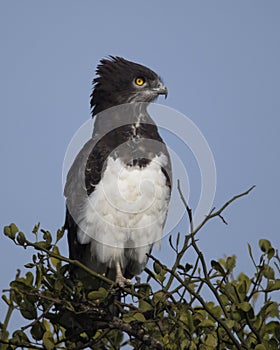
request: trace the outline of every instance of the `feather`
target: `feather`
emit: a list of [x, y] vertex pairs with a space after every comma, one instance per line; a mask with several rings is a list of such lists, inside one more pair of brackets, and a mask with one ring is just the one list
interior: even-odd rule
[[[171, 164], [169, 154], [154, 122], [147, 111], [147, 103], [151, 102], [160, 94], [167, 94], [167, 90], [156, 73], [146, 67], [119, 57], [112, 57], [100, 61], [96, 71], [97, 76], [93, 81], [93, 91], [91, 95], [91, 108], [95, 122], [92, 137], [85, 145], [77, 156], [69, 171], [64, 192], [66, 199], [66, 214], [65, 227], [68, 231], [69, 254], [71, 259], [77, 259], [95, 271], [114, 280], [121, 286], [129, 284], [132, 277], [142, 272], [147, 262], [147, 255], [151, 250], [155, 242], [160, 241], [167, 213], [172, 181], [171, 172]], [[72, 274], [77, 278], [83, 278], [82, 270], [76, 269]], [[140, 77], [141, 86], [137, 86], [136, 79]], [[86, 277], [84, 283], [89, 283]]]

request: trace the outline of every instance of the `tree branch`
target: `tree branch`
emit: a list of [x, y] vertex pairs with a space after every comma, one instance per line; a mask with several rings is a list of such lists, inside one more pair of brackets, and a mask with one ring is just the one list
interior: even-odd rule
[[120, 319], [118, 317], [114, 317], [112, 322], [109, 323], [109, 327], [112, 329], [117, 329], [123, 331], [139, 340], [152, 349], [157, 349], [162, 350], [164, 349], [164, 345], [158, 340], [152, 337], [146, 332], [142, 329], [138, 330], [133, 327], [129, 324], [124, 322]]

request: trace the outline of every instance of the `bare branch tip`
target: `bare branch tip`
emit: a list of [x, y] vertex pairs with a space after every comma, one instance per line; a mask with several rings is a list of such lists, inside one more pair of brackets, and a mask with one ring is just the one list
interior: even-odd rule
[[221, 214], [218, 215], [222, 221], [225, 225], [228, 225], [228, 223]]

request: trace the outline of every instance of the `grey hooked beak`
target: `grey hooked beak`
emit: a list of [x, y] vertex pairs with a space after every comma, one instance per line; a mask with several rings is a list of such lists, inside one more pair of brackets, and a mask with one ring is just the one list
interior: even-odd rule
[[158, 95], [165, 95], [165, 99], [167, 98], [168, 92], [168, 91], [165, 85], [161, 82], [159, 82], [158, 85], [155, 90], [156, 90]]

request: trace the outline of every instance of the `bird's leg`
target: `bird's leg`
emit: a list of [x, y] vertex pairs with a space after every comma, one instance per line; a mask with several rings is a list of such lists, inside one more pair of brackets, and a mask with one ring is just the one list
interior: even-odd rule
[[123, 288], [126, 285], [131, 285], [132, 283], [133, 282], [129, 279], [126, 279], [123, 275], [122, 273], [120, 264], [118, 260], [116, 262], [116, 282], [119, 286]]

